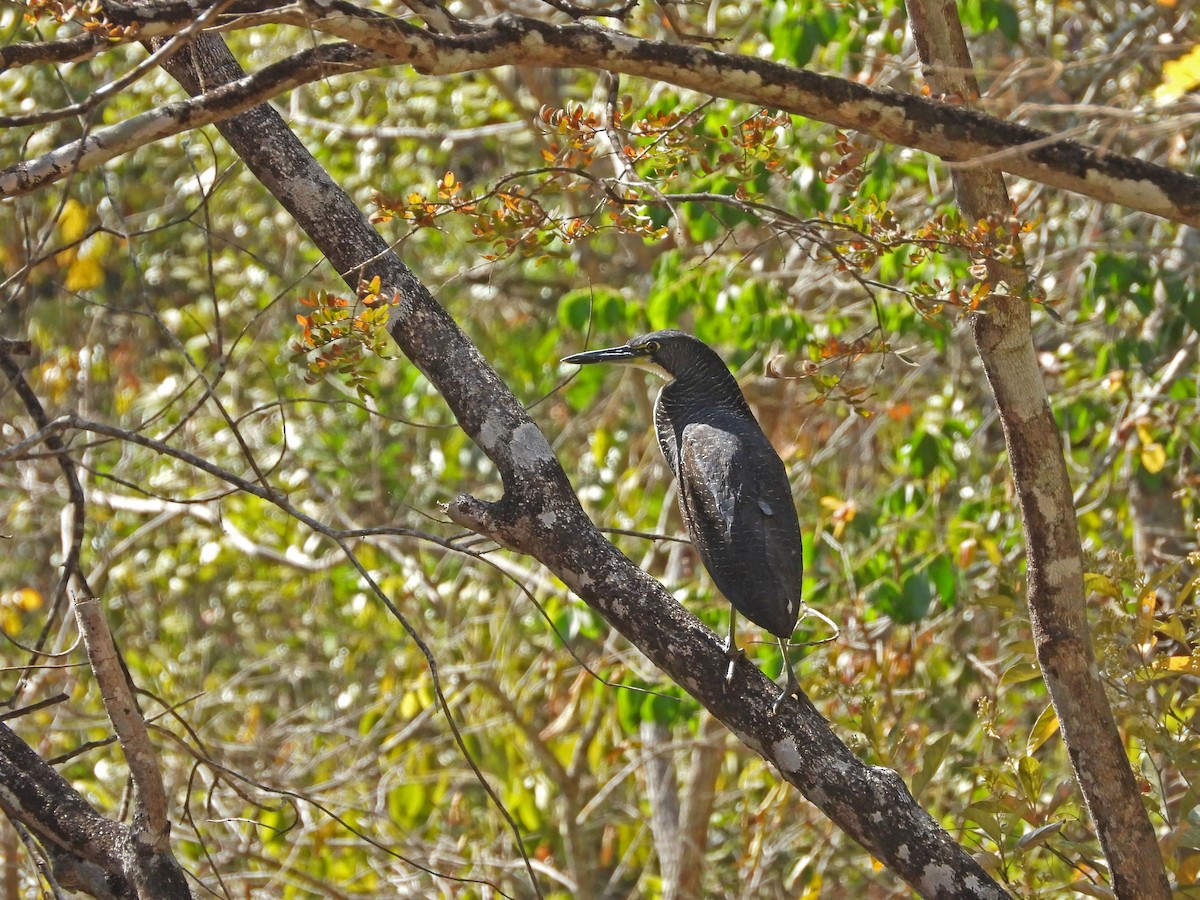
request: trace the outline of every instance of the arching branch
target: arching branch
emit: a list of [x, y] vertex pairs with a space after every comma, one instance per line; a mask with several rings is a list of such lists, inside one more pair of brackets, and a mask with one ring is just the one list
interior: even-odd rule
[[[138, 145], [235, 115], [255, 104], [313, 79], [313, 66], [328, 65], [323, 75], [403, 63], [429, 75], [446, 75], [516, 64], [565, 68], [594, 67], [778, 109], [930, 153], [961, 166], [978, 165], [1185, 224], [1200, 226], [1200, 177], [1059, 137], [1042, 130], [999, 119], [963, 106], [919, 96], [888, 91], [762, 59], [694, 46], [653, 41], [587, 23], [556, 25], [528, 17], [505, 14], [485, 24], [467, 22], [454, 34], [440, 34], [342, 0], [323, 0], [283, 6], [262, 0], [242, 0], [221, 20], [223, 29], [270, 23], [293, 25], [346, 40], [358, 49], [318, 47], [282, 61], [250, 77], [163, 109], [153, 128], [143, 121], [140, 136], [105, 129], [87, 139], [104, 145], [68, 145], [42, 157], [0, 171], [0, 197], [22, 193], [103, 162]], [[209, 8], [205, 0], [172, 0], [166, 3], [110, 3], [103, 4], [106, 15], [117, 25], [138, 25], [143, 34], [165, 34], [182, 28]], [[18, 59], [32, 54], [9, 50]]]

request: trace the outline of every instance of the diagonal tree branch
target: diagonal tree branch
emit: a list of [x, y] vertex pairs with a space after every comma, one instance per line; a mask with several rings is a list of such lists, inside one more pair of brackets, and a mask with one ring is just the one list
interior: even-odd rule
[[[287, 208], [350, 286], [379, 275], [384, 291], [397, 294], [389, 331], [403, 351], [439, 389], [463, 428], [490, 457], [501, 474], [505, 497], [494, 504], [463, 495], [450, 505], [451, 516], [508, 547], [536, 556], [663, 670], [704, 704], [749, 747], [764, 757], [847, 832], [920, 893], [929, 897], [1005, 897], [1005, 893], [968, 854], [917, 804], [898, 775], [889, 769], [864, 766], [838, 739], [806, 697], [786, 705], [778, 716], [770, 714], [777, 692], [771, 682], [751, 665], [739, 666], [732, 684], [726, 684], [723, 642], [603, 538], [587, 518], [547, 441], [521, 405], [424, 285], [386, 246], [361, 212], [310, 156], [276, 113], [265, 105], [221, 124], [222, 133], [252, 171]], [[191, 69], [182, 54], [167, 65], [190, 92], [237, 77], [236, 63], [219, 39], [208, 36], [190, 50]]]
[[[1032, 334], [1029, 303], [1024, 299], [1028, 276], [1023, 263], [1010, 264], [992, 258], [985, 261], [993, 291], [985, 314], [975, 314], [972, 323], [975, 340], [1002, 423], [1023, 522], [1028, 565], [1028, 603], [1037, 656], [1077, 779], [1109, 863], [1113, 885], [1119, 897], [1165, 898], [1171, 895], [1158, 846], [1097, 670], [1086, 613], [1081, 548], [1073, 498], [1057, 427], [1039, 369]], [[980, 95], [954, 0], [907, 0], [911, 26], [932, 89], [973, 101]], [[968, 219], [1006, 218], [1012, 206], [1002, 175], [996, 171], [958, 169], [952, 173], [959, 205]]]

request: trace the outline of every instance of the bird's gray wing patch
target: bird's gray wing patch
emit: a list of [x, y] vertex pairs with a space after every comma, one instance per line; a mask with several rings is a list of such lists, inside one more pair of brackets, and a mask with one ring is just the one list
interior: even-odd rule
[[709, 425], [691, 424], [684, 429], [680, 449], [680, 489], [685, 511], [692, 523], [706, 538], [728, 545], [732, 540], [732, 532], [741, 490], [741, 472], [737, 462], [740, 444], [735, 435]]

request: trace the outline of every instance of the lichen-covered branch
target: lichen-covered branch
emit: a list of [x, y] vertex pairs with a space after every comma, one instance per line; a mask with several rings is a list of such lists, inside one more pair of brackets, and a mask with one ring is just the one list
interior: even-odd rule
[[10, 197], [28, 193], [82, 171], [96, 167], [140, 146], [216, 122], [251, 108], [287, 90], [328, 77], [332, 74], [360, 71], [386, 64], [388, 60], [377, 53], [349, 44], [327, 44], [298, 53], [233, 83], [220, 86], [196, 99], [166, 104], [108, 127], [101, 128], [45, 154], [0, 170], [0, 197]]
[[37, 839], [53, 862], [55, 878], [61, 886], [93, 896], [126, 900], [191, 900], [192, 895], [181, 867], [170, 853], [161, 851], [139, 836], [139, 831], [98, 814], [74, 788], [43, 760], [6, 725], [0, 723], [0, 810], [14, 822], [19, 822]]

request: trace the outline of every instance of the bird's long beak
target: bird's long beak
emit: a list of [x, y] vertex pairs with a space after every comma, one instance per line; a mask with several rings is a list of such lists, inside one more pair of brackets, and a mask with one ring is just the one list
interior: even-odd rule
[[644, 357], [636, 353], [631, 347], [621, 346], [578, 353], [562, 358], [561, 362], [571, 364], [582, 365], [596, 363], [637, 363], [643, 361]]

